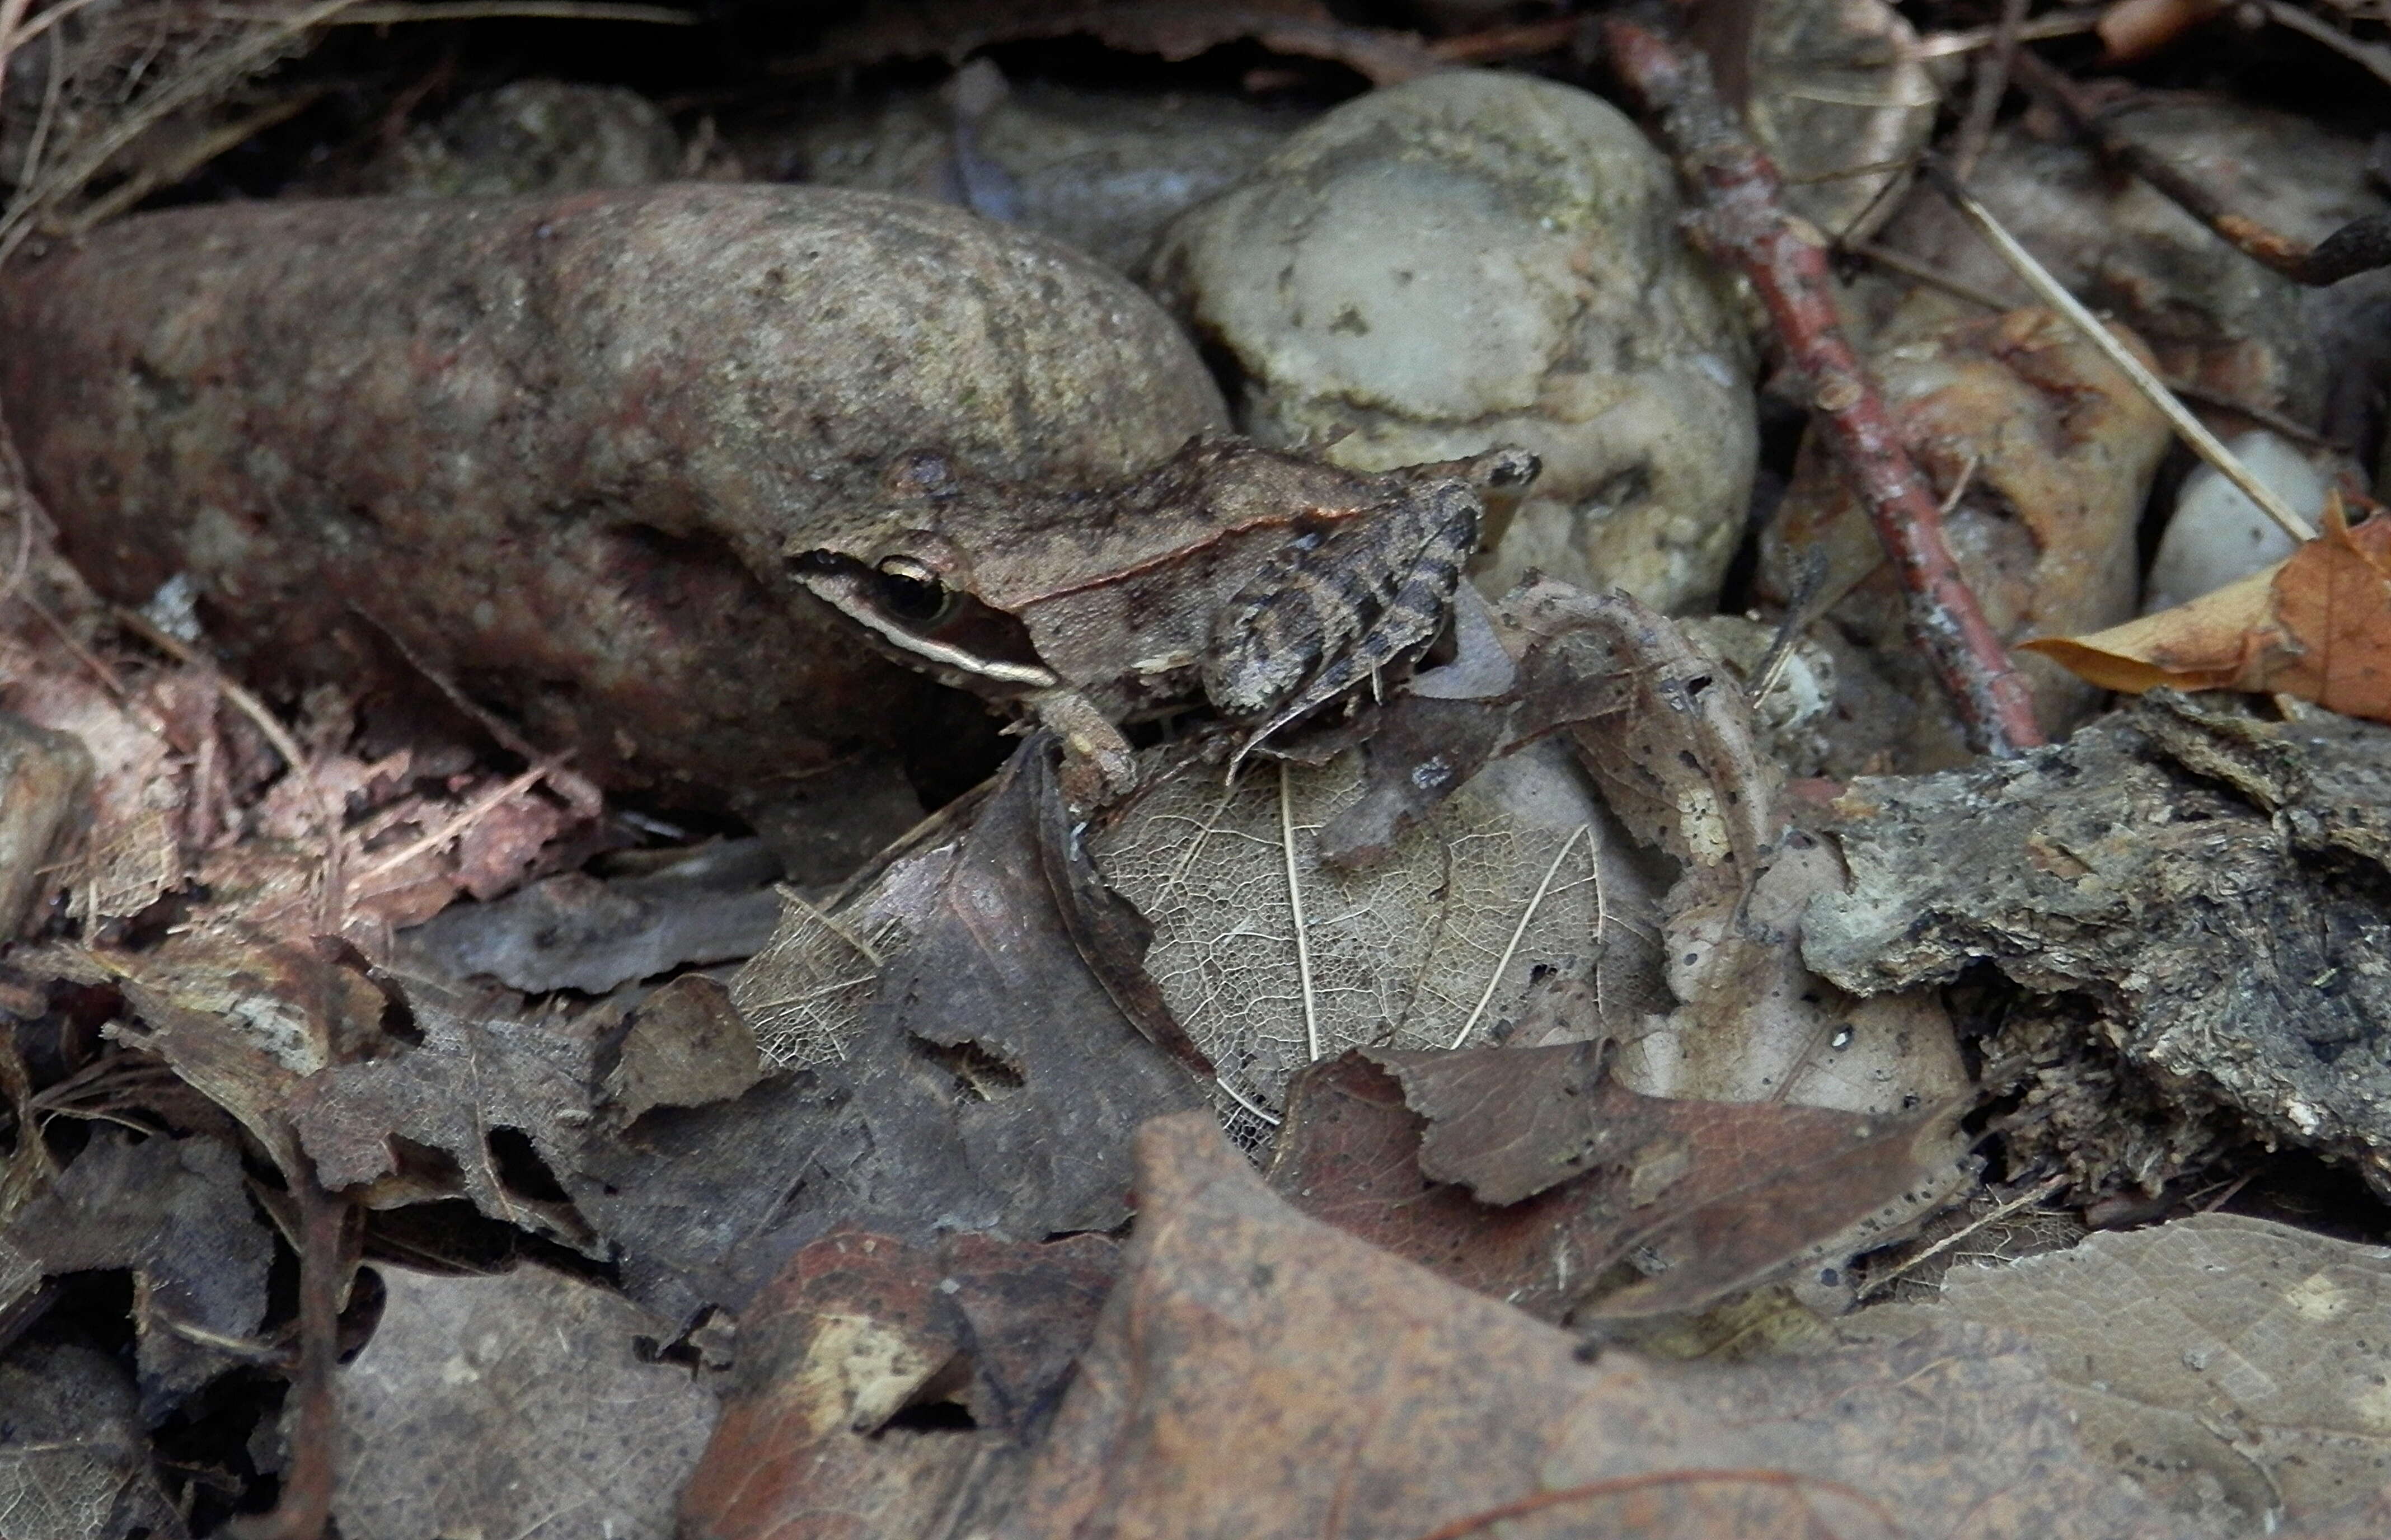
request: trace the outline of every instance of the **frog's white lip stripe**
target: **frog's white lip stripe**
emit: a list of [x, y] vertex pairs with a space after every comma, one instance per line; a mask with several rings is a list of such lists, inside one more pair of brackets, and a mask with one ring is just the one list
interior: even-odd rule
[[974, 676], [1037, 689], [1053, 688], [1061, 683], [1057, 676], [1043, 667], [992, 659], [910, 632], [887, 618], [861, 596], [859, 580], [842, 573], [803, 573], [798, 579], [805, 588], [898, 650]]

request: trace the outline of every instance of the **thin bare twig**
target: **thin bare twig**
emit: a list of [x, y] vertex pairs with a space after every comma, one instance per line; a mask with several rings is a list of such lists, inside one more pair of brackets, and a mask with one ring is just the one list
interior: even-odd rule
[[2307, 11], [2280, 0], [2260, 0], [2262, 10], [2270, 21], [2315, 41], [2356, 63], [2386, 84], [2391, 84], [2391, 49], [2350, 37]]
[[[2346, 453], [2349, 446], [2276, 411], [2231, 395], [2162, 374], [2159, 378], [2169, 392], [2181, 398], [2246, 418], [2255, 424], [2300, 444]], [[2016, 307], [2010, 299], [1975, 286], [1896, 250], [1873, 241], [1860, 241], [1844, 248], [1854, 255], [1961, 300], [2003, 314]]]
[[2049, 1178], [2012, 1198], [1908, 1258], [1880, 1279], [1872, 1279], [1860, 1300], [1876, 1298], [1929, 1260], [2019, 1210], [2042, 1201], [2067, 1184], [2070, 1179], [2062, 1173]]
[[1990, 55], [1977, 62], [1973, 73], [1971, 100], [1958, 134], [1952, 155], [1955, 174], [1963, 184], [1969, 179], [1988, 143], [2001, 102], [2010, 85], [2012, 65], [2027, 7], [2026, 0], [2003, 0]]
[[1427, 45], [1427, 52], [1441, 59], [1456, 64], [1479, 64], [1547, 53], [1571, 43], [1584, 27], [1581, 17], [1565, 16], [1499, 27], [1440, 39]]
[[2080, 303], [1979, 202], [1941, 168], [1930, 162], [1925, 169], [1928, 178], [2045, 303], [2062, 316], [2100, 350], [2165, 418], [2190, 446], [2228, 479], [2285, 532], [2303, 542], [2315, 539], [2315, 531], [2231, 453], [2115, 335]]
[[[1918, 43], [1914, 58], [1928, 58], [1956, 57], [1996, 45], [1998, 31], [1997, 26], [1927, 34]], [[2096, 11], [2062, 11], [2024, 22], [2015, 32], [2019, 42], [2042, 41], [2087, 33], [2097, 29], [2099, 17]]]
[[456, 839], [504, 803], [526, 792], [553, 772], [554, 763], [544, 760], [479, 796], [437, 827], [395, 850], [380, 855], [355, 875], [361, 884], [395, 869]]
[[2125, 136], [2116, 125], [2118, 114], [2132, 102], [2100, 107], [2066, 74], [2031, 53], [2021, 50], [2013, 62], [2018, 82], [2051, 106], [2106, 160], [2135, 175], [2246, 255], [2300, 284], [2322, 287], [2361, 272], [2391, 265], [2391, 215], [2369, 215], [2352, 221], [2312, 246], [2287, 237], [2227, 206], [2216, 190], [2165, 157]]
[[1646, 27], [1614, 17], [1603, 26], [1609, 55], [1620, 75], [1658, 114], [1682, 167], [1702, 193], [1700, 226], [1712, 246], [1744, 271], [1769, 313], [1794, 368], [1809, 382], [1818, 422], [1867, 510], [1906, 595], [1908, 628], [1944, 690], [1973, 748], [2004, 757], [2044, 742], [2026, 682], [2013, 666], [1947, 549], [1932, 487], [1911, 456], [1876, 384], [1842, 330], [1826, 250], [1804, 237], [1784, 212], [1777, 169], [1728, 117], [1700, 57]]
[[334, 25], [379, 25], [496, 19], [540, 19], [692, 26], [702, 24], [703, 16], [661, 6], [617, 3], [607, 0], [417, 0], [413, 3], [362, 4], [335, 20]]
[[1485, 1532], [1500, 1522], [1562, 1507], [1665, 1486], [1731, 1483], [1831, 1493], [1874, 1512], [1893, 1534], [1907, 1533], [1880, 1499], [1839, 1481], [1780, 1469], [1712, 1468], [1641, 1472], [1530, 1494], [1442, 1526], [1422, 1536], [1419, 1540], [1458, 1540]]
[[1844, 252], [1964, 301], [2000, 313], [2015, 308], [2010, 300], [1942, 271], [1895, 249], [1872, 240], [1847, 243]]
[[351, 1205], [326, 1193], [302, 1158], [298, 1169], [286, 1172], [298, 1212], [300, 1355], [291, 1391], [293, 1416], [290, 1465], [274, 1511], [242, 1523], [237, 1532], [243, 1540], [319, 1540], [329, 1521], [336, 1484], [339, 1410], [334, 1376], [339, 1352], [338, 1317], [345, 1279], [346, 1228]]

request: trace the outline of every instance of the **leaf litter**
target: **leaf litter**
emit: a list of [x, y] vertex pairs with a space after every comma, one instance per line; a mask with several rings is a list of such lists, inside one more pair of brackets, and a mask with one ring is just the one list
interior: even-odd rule
[[[1149, 753], [1149, 790], [1082, 829], [1063, 816], [1044, 744], [834, 894], [769, 892], [763, 864], [708, 880], [648, 849], [594, 877], [591, 860], [637, 837], [570, 768], [482, 721], [383, 731], [337, 691], [263, 704], [153, 612], [110, 615], [37, 548], [0, 648], [15, 760], [0, 818], [8, 915], [45, 939], [7, 955], [0, 1081], [12, 1144], [0, 1215], [0, 1534], [184, 1534], [150, 1456], [239, 1374], [289, 1372], [299, 1326], [273, 1269], [346, 1294], [342, 1533], [578, 1522], [663, 1534], [737, 1348], [724, 1422], [678, 1514], [692, 1535], [847, 1534], [877, 1523], [1054, 1534], [1084, 1518], [1135, 1533], [2071, 1534], [2381, 1534], [2385, 1511], [2367, 1311], [2379, 1253], [2221, 1214], [1944, 1278], [1939, 1304], [1863, 1311], [1789, 1353], [1679, 1364], [1615, 1346], [1626, 1318], [1725, 1320], [1789, 1281], [1803, 1301], [1969, 1183], [1956, 1114], [1988, 1098], [2019, 1196], [2167, 1193], [2253, 1133], [2379, 1171], [2371, 1103], [2383, 840], [2371, 729], [2284, 707], [2282, 722], [2161, 693], [2062, 748], [1936, 777], [1858, 782], [1831, 809], [1784, 794], [1718, 659], [1634, 602], [1540, 583], [1463, 616], [1460, 657], [1229, 788], [1175, 744]], [[2250, 605], [2098, 642], [2122, 686], [2235, 684], [2368, 715], [2379, 527], [2338, 520]], [[1236, 38], [1393, 80], [1435, 59], [1416, 40], [1288, 4], [1213, 16], [1131, 4], [984, 19], [985, 42], [1076, 32], [1172, 59]], [[147, 128], [191, 103], [77, 74], [0, 241], [77, 209], [112, 133], [92, 106], [117, 88]], [[404, 1247], [397, 1218], [467, 1215], [533, 1261], [493, 1279], [380, 1269], [380, 1315], [356, 1258]], [[297, 42], [320, 6], [159, 35], [158, 74], [233, 82]], [[876, 6], [790, 70], [914, 56], [945, 11]], [[130, 1353], [114, 1362], [45, 1335], [108, 1274], [131, 1280]], [[2022, 990], [1961, 1060], [1949, 1013], [1991, 964]], [[264, 1426], [206, 1477], [278, 1466]], [[125, 159], [129, 186], [174, 160], [171, 132]], [[317, 1183], [335, 1195], [331, 1247], [307, 1210]], [[1272, 1155], [1266, 1185], [1213, 1125]], [[2175, 828], [2138, 858], [2119, 831]]]
[[2031, 1336], [2076, 1413], [2087, 1447], [2109, 1450], [2154, 1495], [2210, 1534], [2228, 1534], [2327, 1518], [2374, 1495], [2391, 1471], [2391, 1414], [2384, 1391], [2391, 1348], [2376, 1329], [2391, 1283], [2391, 1252], [2235, 1214], [2198, 1214], [2138, 1231], [2094, 1233], [2077, 1246], [2001, 1265], [1956, 1267], [1945, 1276], [1939, 1301], [1855, 1314], [1842, 1326], [1854, 1338], [1906, 1335], [1924, 1320], [1957, 1318], [2016, 1329]]

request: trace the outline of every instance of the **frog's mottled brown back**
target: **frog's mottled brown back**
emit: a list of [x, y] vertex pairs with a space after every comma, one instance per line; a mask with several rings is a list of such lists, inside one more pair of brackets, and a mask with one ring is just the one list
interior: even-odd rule
[[1043, 488], [983, 483], [935, 453], [903, 458], [878, 530], [844, 547], [791, 550], [792, 570], [888, 652], [950, 680], [1047, 712], [1063, 693], [1083, 703], [1073, 719], [1123, 721], [1145, 710], [1205, 699], [1260, 737], [1414, 656], [1436, 636], [1481, 529], [1487, 498], [1522, 489], [1537, 472], [1532, 455], [1503, 448], [1466, 460], [1367, 474], [1240, 440], [1196, 441], [1148, 473], [1117, 486]]

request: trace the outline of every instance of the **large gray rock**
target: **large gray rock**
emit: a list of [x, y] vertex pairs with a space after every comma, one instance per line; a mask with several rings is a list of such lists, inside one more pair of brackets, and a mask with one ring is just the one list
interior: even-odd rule
[[1221, 345], [1243, 374], [1242, 425], [1265, 442], [1325, 445], [1330, 459], [1371, 471], [1518, 444], [1542, 456], [1545, 469], [1494, 558], [1492, 583], [1504, 587], [1530, 565], [1589, 587], [1619, 586], [1662, 608], [1695, 606], [1712, 595], [1743, 521], [1756, 442], [1747, 344], [1709, 270], [1681, 239], [1670, 169], [1622, 114], [1585, 92], [1521, 75], [1458, 70], [1368, 95], [1298, 133], [1247, 181], [1186, 214], [1163, 237], [1150, 285], [1201, 336]]

